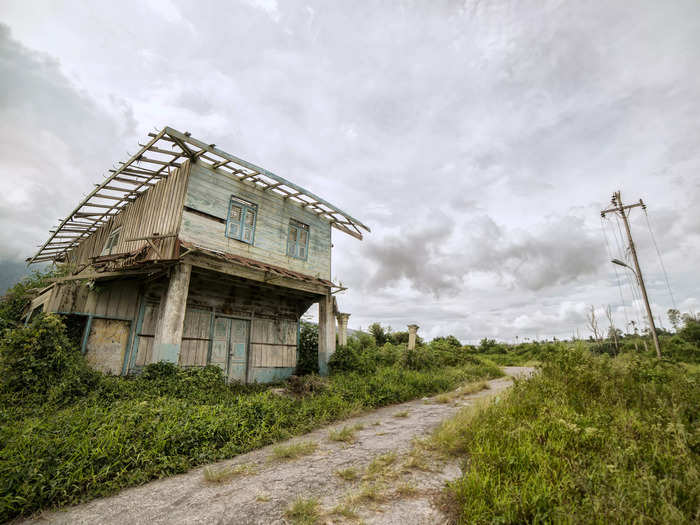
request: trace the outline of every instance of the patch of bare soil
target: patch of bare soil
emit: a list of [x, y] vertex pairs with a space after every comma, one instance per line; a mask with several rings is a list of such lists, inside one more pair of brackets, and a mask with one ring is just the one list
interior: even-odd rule
[[[507, 377], [488, 381], [489, 388], [470, 394], [456, 395], [446, 400], [438, 396], [383, 408], [330, 426], [293, 439], [180, 475], [123, 491], [113, 496], [61, 511], [42, 514], [24, 523], [87, 524], [211, 524], [283, 524], [299, 522], [307, 515], [319, 523], [433, 524], [446, 523], [447, 518], [434, 502], [446, 482], [460, 477], [460, 464], [438, 457], [420, 446], [420, 439], [426, 437], [443, 420], [478, 399], [493, 395], [509, 387], [512, 381]], [[504, 367], [509, 376], [528, 375], [533, 369], [525, 367]], [[295, 502], [299, 503], [297, 515], [290, 510]]]

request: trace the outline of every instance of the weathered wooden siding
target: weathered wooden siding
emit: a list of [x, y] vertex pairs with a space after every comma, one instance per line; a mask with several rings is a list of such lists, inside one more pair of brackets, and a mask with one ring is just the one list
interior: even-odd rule
[[[179, 360], [179, 366], [206, 366], [211, 352], [212, 336], [211, 328], [217, 315], [250, 320], [250, 337], [248, 342], [247, 371], [247, 380], [262, 382], [282, 379], [293, 373], [297, 358], [297, 324], [300, 317], [317, 298], [314, 294], [284, 289], [270, 285], [260, 285], [250, 281], [195, 268], [191, 276]], [[142, 295], [144, 314], [134, 338], [138, 343], [132, 361], [132, 366], [140, 367], [153, 362], [152, 348], [160, 301], [165, 289], [165, 280], [150, 283]]]
[[252, 367], [295, 367], [297, 359], [297, 321], [278, 319], [271, 319], [255, 318], [252, 324], [250, 363]]
[[[110, 233], [120, 226], [122, 227], [118, 242], [112, 254], [138, 251], [148, 245], [146, 240], [125, 242], [129, 239], [150, 236], [156, 234], [172, 236], [154, 242], [165, 259], [175, 258], [177, 253], [177, 237], [189, 168], [189, 160], [180, 167], [174, 170], [171, 175], [157, 183], [139, 196], [106, 224], [68, 253], [68, 260], [79, 267], [90, 262], [90, 258], [99, 256]], [[150, 252], [148, 259], [158, 259], [157, 254]]]
[[179, 358], [179, 366], [206, 366], [211, 338], [212, 311], [208, 309], [202, 309], [190, 307], [186, 309], [183, 334]]
[[133, 280], [102, 281], [92, 289], [75, 281], [60, 283], [55, 286], [51, 298], [44, 307], [45, 312], [78, 313], [97, 315], [115, 319], [133, 320], [136, 316], [138, 303], [138, 282]]
[[[206, 248], [222, 252], [231, 253], [290, 269], [304, 274], [331, 280], [331, 224], [312, 213], [277, 195], [254, 188], [222, 173], [216, 172], [200, 164], [192, 164], [189, 176], [180, 231], [180, 238]], [[225, 232], [231, 194], [258, 205], [254, 242], [252, 245], [226, 237]], [[309, 248], [307, 261], [287, 256], [287, 237], [290, 218], [309, 225]]]

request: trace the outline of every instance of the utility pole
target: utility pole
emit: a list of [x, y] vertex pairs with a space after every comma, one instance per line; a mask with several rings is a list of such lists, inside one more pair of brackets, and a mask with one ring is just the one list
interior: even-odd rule
[[[647, 209], [641, 198], [638, 203], [630, 205], [623, 205], [620, 191], [613, 193], [612, 200], [613, 208], [601, 211], [601, 216], [605, 217], [606, 213], [614, 212], [619, 214], [623, 221], [629, 242], [629, 247], [634, 263], [635, 269], [631, 268], [635, 274], [642, 293], [650, 328], [656, 351], [657, 357], [661, 358], [660, 347], [654, 321], [640, 267], [628, 220], [627, 210], [638, 206]], [[626, 264], [621, 261], [613, 260], [612, 262], [629, 268]]]

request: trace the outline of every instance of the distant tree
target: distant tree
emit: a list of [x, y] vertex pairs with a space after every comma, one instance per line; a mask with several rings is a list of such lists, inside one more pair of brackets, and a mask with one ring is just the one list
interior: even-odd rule
[[375, 322], [369, 326], [369, 330], [370, 334], [374, 337], [376, 345], [379, 346], [383, 346], [387, 341], [387, 333], [383, 327], [377, 322]]
[[454, 336], [453, 335], [449, 335], [445, 337], [440, 336], [435, 338], [434, 338], [432, 342], [444, 342], [446, 343], [450, 346], [457, 348], [461, 348], [462, 346], [461, 342]]
[[667, 311], [667, 315], [673, 327], [676, 332], [680, 329], [681, 323], [681, 314], [679, 310], [672, 308]]
[[599, 332], [598, 322], [595, 311], [595, 307], [593, 305], [589, 305], [589, 310], [587, 314], [587, 326], [593, 334], [595, 341], [600, 341], [601, 339]]
[[608, 338], [612, 339], [615, 347], [616, 352], [619, 352], [618, 331], [615, 326], [614, 323], [611, 306], [607, 305], [605, 312], [609, 325], [608, 334]]
[[[406, 344], [408, 343], [409, 335], [408, 331], [396, 331], [398, 332], [387, 333], [387, 342], [395, 345]], [[422, 337], [416, 334], [416, 345], [419, 346], [423, 345], [424, 341]]]

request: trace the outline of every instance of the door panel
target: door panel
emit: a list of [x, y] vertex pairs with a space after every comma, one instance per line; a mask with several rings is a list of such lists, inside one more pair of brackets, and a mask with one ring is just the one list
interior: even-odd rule
[[229, 372], [228, 374], [229, 380], [244, 382], [246, 381], [247, 358], [248, 334], [248, 329], [249, 321], [237, 319], [232, 319], [231, 342], [231, 350], [229, 364]]
[[214, 325], [214, 331], [212, 345], [212, 350], [210, 364], [218, 366], [224, 371], [225, 375], [228, 370], [228, 358], [229, 342], [231, 330], [231, 318], [216, 317]]

